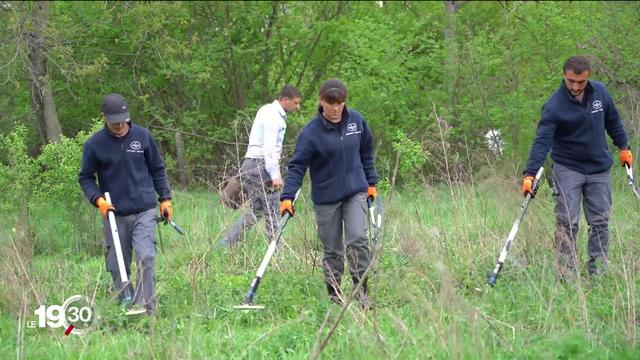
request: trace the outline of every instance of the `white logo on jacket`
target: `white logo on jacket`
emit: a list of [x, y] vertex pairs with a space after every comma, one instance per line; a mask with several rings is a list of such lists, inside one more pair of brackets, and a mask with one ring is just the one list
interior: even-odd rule
[[360, 134], [361, 132], [362, 131], [358, 131], [357, 132], [358, 128], [356, 123], [349, 123], [347, 126], [347, 131], [349, 131], [345, 134], [346, 136], [354, 134]]
[[139, 141], [132, 141], [130, 144], [130, 149], [125, 150], [128, 152], [141, 153], [145, 152], [142, 149], [141, 151], [142, 145]]
[[598, 111], [603, 111], [602, 104], [603, 103], [599, 100], [595, 100], [592, 104], [592, 109], [591, 113], [600, 112]]

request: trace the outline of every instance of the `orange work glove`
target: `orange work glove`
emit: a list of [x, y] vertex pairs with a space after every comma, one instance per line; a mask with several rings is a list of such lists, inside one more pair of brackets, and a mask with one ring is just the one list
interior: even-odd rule
[[525, 176], [523, 180], [522, 187], [522, 191], [525, 196], [529, 193], [532, 193], [533, 189], [533, 183], [535, 179], [535, 177], [533, 176]]
[[166, 222], [171, 221], [173, 211], [172, 209], [172, 205], [170, 200], [163, 200], [160, 205], [160, 210], [161, 216]]
[[107, 217], [107, 211], [111, 211], [115, 212], [115, 207], [111, 204], [106, 201], [103, 197], [99, 197], [96, 201], [96, 206], [99, 207], [102, 217], [105, 218]]
[[631, 167], [633, 162], [633, 157], [631, 151], [628, 149], [624, 149], [626, 150], [621, 150], [619, 155], [622, 166], [628, 165], [626, 166]]
[[372, 199], [374, 201], [377, 196], [377, 190], [375, 186], [369, 186], [367, 192], [368, 197]]
[[295, 211], [293, 207], [292, 200], [288, 199], [284, 200], [282, 200], [280, 206], [280, 215], [283, 217], [285, 213], [289, 213], [291, 217], [292, 216], [294, 215]]

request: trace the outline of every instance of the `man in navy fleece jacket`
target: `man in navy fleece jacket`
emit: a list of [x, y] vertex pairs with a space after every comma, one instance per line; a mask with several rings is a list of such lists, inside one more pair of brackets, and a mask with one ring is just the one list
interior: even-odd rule
[[632, 157], [627, 135], [610, 94], [602, 83], [588, 79], [591, 71], [588, 59], [582, 55], [568, 58], [563, 67], [563, 81], [560, 87], [542, 107], [542, 116], [537, 128], [537, 133], [524, 174], [522, 190], [525, 195], [531, 191], [535, 174], [544, 162], [550, 149], [553, 162], [552, 177], [557, 188], [555, 212], [557, 222], [556, 237], [556, 253], [557, 265], [561, 279], [576, 271], [576, 242], [580, 213], [580, 205], [582, 201], [589, 229], [588, 251], [589, 255], [588, 268], [590, 274], [600, 273], [606, 268], [609, 242], [608, 223], [611, 204], [611, 186], [610, 169], [613, 163], [605, 135], [609, 135], [620, 152], [620, 160], [623, 166], [632, 164]]
[[[131, 122], [127, 103], [120, 94], [111, 94], [104, 97], [101, 109], [106, 126], [94, 134], [84, 144], [83, 155], [79, 177], [79, 182], [86, 197], [90, 203], [99, 208], [103, 218], [105, 241], [107, 270], [111, 272], [115, 288], [121, 301], [126, 302], [132, 300], [137, 309], [130, 310], [135, 313], [145, 311], [149, 314], [155, 313], [155, 272], [156, 240], [156, 206], [160, 201], [160, 212], [165, 221], [170, 221], [172, 216], [171, 193], [165, 171], [165, 167], [155, 141], [148, 130]], [[120, 241], [127, 274], [130, 274], [130, 265], [132, 258], [132, 250], [135, 250], [138, 273], [138, 280], [133, 299], [126, 299], [133, 291], [131, 284], [122, 284], [110, 227], [107, 218], [107, 211], [114, 211]], [[106, 202], [104, 192], [110, 192], [112, 203]]]

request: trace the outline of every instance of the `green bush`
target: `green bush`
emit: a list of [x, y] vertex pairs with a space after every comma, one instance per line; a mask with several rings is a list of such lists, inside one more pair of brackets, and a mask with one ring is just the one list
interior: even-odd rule
[[26, 127], [22, 125], [18, 125], [7, 135], [2, 137], [0, 141], [0, 191], [2, 192], [4, 200], [0, 203], [0, 211], [10, 216], [17, 216], [24, 215], [28, 210], [28, 202], [33, 192], [35, 182], [34, 179], [38, 171], [36, 161], [28, 154], [26, 141], [27, 131]]
[[[82, 131], [74, 138], [62, 137], [58, 143], [48, 143], [37, 157], [30, 156], [27, 150], [27, 129], [19, 124], [7, 135], [0, 139], [0, 154], [0, 192], [4, 194], [4, 200], [0, 205], [0, 213], [9, 220], [7, 224], [9, 228], [22, 229], [35, 244], [34, 252], [39, 253], [73, 249], [80, 252], [85, 251], [90, 254], [98, 253], [100, 243], [96, 240], [100, 233], [95, 211], [87, 205], [78, 183], [78, 175], [82, 154], [82, 144], [90, 134]], [[92, 131], [99, 129], [103, 125], [96, 121], [93, 126]], [[65, 219], [62, 221], [53, 221], [54, 218]]]
[[401, 130], [397, 129], [394, 135], [394, 139], [392, 143], [392, 147], [399, 155], [398, 174], [407, 184], [412, 184], [421, 180], [420, 175], [423, 165], [426, 163], [429, 153], [425, 151], [420, 143], [410, 138]]

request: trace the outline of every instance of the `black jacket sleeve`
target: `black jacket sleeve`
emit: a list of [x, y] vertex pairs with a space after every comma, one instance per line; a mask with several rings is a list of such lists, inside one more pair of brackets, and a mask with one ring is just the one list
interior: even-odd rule
[[605, 110], [605, 128], [608, 134], [612, 139], [614, 144], [620, 149], [625, 149], [629, 147], [628, 137], [626, 132], [624, 129], [621, 119], [612, 99], [609, 93], [605, 92], [606, 105]]
[[159, 201], [170, 200], [171, 198], [171, 192], [166, 174], [164, 163], [153, 137], [148, 133], [149, 141], [149, 146], [145, 152], [145, 157], [149, 171], [152, 177], [155, 189], [159, 196]]
[[373, 154], [373, 139], [372, 134], [365, 120], [363, 118], [363, 134], [360, 146], [360, 152], [361, 162], [366, 175], [367, 181], [370, 186], [375, 186], [377, 182], [377, 176], [375, 166], [375, 162]]
[[545, 106], [543, 106], [540, 123], [538, 123], [536, 137], [532, 146], [524, 175], [536, 176], [538, 170], [544, 163], [551, 147], [556, 129], [556, 125], [554, 121], [552, 112]]
[[305, 173], [310, 164], [313, 153], [313, 149], [305, 134], [303, 130], [297, 138], [295, 150], [287, 166], [288, 170], [283, 190], [280, 199], [284, 200], [288, 199], [293, 200], [297, 191], [301, 187]]
[[95, 206], [95, 202], [99, 197], [103, 196], [96, 182], [97, 162], [92, 148], [87, 141], [83, 146], [83, 151], [78, 180], [84, 194], [88, 201]]

